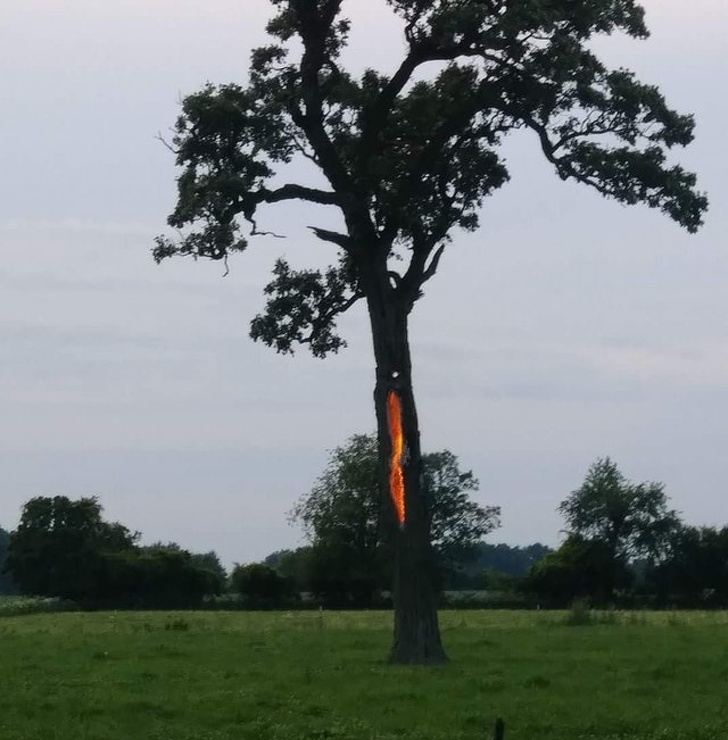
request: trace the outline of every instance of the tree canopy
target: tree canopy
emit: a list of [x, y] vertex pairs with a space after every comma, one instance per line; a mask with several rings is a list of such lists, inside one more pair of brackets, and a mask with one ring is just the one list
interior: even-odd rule
[[603, 543], [614, 559], [626, 560], [637, 558], [658, 559], [666, 554], [671, 536], [679, 527], [679, 518], [676, 512], [668, 507], [663, 483], [652, 482], [634, 483], [626, 478], [611, 459], [607, 457], [592, 463], [581, 487], [571, 493], [559, 506], [559, 511], [564, 517], [568, 534]]
[[561, 503], [558, 509], [565, 519], [567, 538], [557, 550], [548, 554], [531, 568], [525, 587], [554, 605], [563, 605], [578, 597], [587, 598], [595, 603], [613, 603], [618, 594], [623, 599], [629, 590], [633, 593], [638, 573], [644, 581], [644, 573], [667, 572], [661, 565], [669, 558], [682, 527], [678, 514], [668, 506], [663, 484], [654, 482], [633, 483], [626, 478], [614, 461], [607, 457], [598, 459], [589, 467], [584, 482]]
[[234, 590], [244, 598], [246, 605], [256, 607], [272, 607], [284, 604], [291, 604], [294, 600], [294, 584], [293, 580], [282, 575], [274, 568], [264, 563], [253, 563], [246, 565], [236, 564], [231, 575], [231, 583]]
[[632, 576], [625, 561], [614, 557], [608, 545], [600, 540], [589, 540], [577, 535], [570, 535], [558, 549], [549, 553], [531, 568], [525, 583], [525, 589], [536, 594], [541, 602], [552, 606], [565, 607], [576, 599], [584, 599], [593, 604], [603, 605], [612, 602], [618, 590], [625, 591], [632, 583]]
[[[342, 14], [342, 0], [271, 0], [278, 12], [267, 26], [273, 42], [252, 52], [248, 84], [209, 85], [184, 99], [172, 144], [181, 168], [178, 203], [168, 222], [183, 233], [180, 239], [158, 238], [155, 253], [157, 261], [174, 254], [223, 259], [249, 245], [239, 221], [248, 220], [252, 235], [260, 234], [255, 221], [261, 206], [296, 200], [334, 207], [347, 225], [343, 233], [312, 227], [317, 236], [341, 249], [341, 259], [329, 269], [296, 271], [281, 259], [265, 292], [269, 296], [266, 310], [252, 321], [251, 335], [282, 352], [291, 352], [297, 343], [307, 344], [316, 356], [339, 350], [343, 343], [335, 329], [335, 318], [365, 296], [361, 259], [386, 263], [396, 292], [409, 303], [417, 299], [423, 284], [433, 276], [453, 228], [477, 229], [483, 199], [505, 184], [510, 176], [497, 148], [509, 131], [531, 130], [540, 149], [561, 179], [573, 179], [625, 204], [643, 203], [661, 210], [691, 232], [700, 226], [708, 200], [695, 189], [696, 177], [668, 160], [667, 151], [693, 140], [694, 118], [671, 109], [656, 86], [642, 83], [626, 69], [610, 70], [590, 48], [593, 38], [618, 32], [640, 39], [648, 37], [643, 8], [632, 0], [550, 0], [546, 2], [491, 0], [386, 0], [403, 24], [403, 57], [398, 68], [389, 74], [370, 69], [357, 76], [341, 67], [341, 54], [348, 42], [350, 23]], [[322, 173], [329, 188], [279, 180], [287, 165], [303, 157]], [[406, 256], [405, 262], [390, 262], [395, 255]]]
[[95, 497], [86, 497], [74, 501], [64, 496], [43, 497], [39, 496], [31, 499], [24, 505], [18, 529], [12, 534], [7, 562], [7, 566], [21, 591], [28, 594], [79, 598], [94, 590], [102, 554], [124, 551], [132, 547], [138, 536], [119, 523], [108, 523], [102, 517], [102, 508]]

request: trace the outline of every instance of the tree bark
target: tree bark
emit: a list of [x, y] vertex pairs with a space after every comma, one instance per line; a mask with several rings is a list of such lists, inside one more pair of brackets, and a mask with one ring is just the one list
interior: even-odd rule
[[[389, 659], [392, 664], [438, 664], [447, 660], [440, 638], [434, 580], [435, 574], [435, 561], [430, 541], [430, 522], [423, 490], [422, 466], [418, 423], [412, 384], [408, 331], [408, 316], [412, 306], [400, 298], [384, 278], [373, 290], [366, 290], [376, 362], [376, 382], [374, 396], [376, 410], [383, 497], [382, 519], [384, 539], [392, 556], [393, 572], [394, 640]], [[405, 516], [403, 524], [398, 521], [397, 512], [391, 497], [389, 478], [392, 450], [388, 409], [388, 396], [393, 391], [399, 395], [405, 446], [403, 460], [405, 491]]]

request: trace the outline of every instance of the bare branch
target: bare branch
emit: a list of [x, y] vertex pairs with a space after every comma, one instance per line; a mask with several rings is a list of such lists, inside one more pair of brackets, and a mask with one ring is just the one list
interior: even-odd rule
[[250, 234], [252, 236], [270, 236], [279, 239], [285, 239], [286, 237], [277, 233], [268, 231], [262, 231], [258, 229], [257, 222], [253, 215], [246, 219], [251, 223], [252, 227]]
[[437, 249], [430, 262], [423, 273], [421, 284], [423, 284], [432, 278], [435, 274], [439, 266], [440, 261], [445, 249], [445, 245], [443, 244]]
[[333, 243], [345, 250], [349, 251], [351, 247], [351, 239], [346, 235], [312, 226], [307, 227], [313, 231], [316, 236], [321, 240]]
[[154, 138], [159, 141], [171, 152], [177, 156], [180, 152], [176, 149], [162, 136], [161, 131], [160, 130]]

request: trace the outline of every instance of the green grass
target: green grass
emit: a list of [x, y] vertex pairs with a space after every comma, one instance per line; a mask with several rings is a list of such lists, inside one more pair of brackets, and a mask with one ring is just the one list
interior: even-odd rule
[[435, 669], [391, 667], [382, 662], [390, 642], [391, 615], [383, 613], [67, 613], [0, 617], [0, 739], [5, 740], [336, 740], [487, 740], [498, 715], [506, 720], [506, 740], [726, 740], [728, 736], [728, 613], [633, 614], [613, 613], [598, 615], [586, 626], [568, 626], [565, 612], [465, 612], [442, 613], [443, 635], [452, 663]]

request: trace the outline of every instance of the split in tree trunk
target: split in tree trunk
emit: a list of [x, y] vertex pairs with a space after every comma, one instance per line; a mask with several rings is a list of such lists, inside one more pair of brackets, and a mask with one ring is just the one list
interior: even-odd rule
[[[394, 640], [389, 662], [400, 664], [435, 664], [447, 661], [440, 637], [434, 581], [436, 565], [430, 541], [430, 521], [423, 490], [422, 467], [418, 424], [412, 385], [407, 326], [408, 308], [393, 300], [375, 301], [370, 296], [369, 303], [377, 370], [376, 386], [374, 395], [377, 418], [382, 485], [386, 493], [383, 502], [383, 523], [385, 539], [393, 559]], [[404, 441], [403, 469], [405, 488], [403, 524], [398, 521], [397, 511], [391, 495], [389, 476], [392, 452], [387, 396], [393, 391], [397, 394], [401, 403], [401, 418]]]

